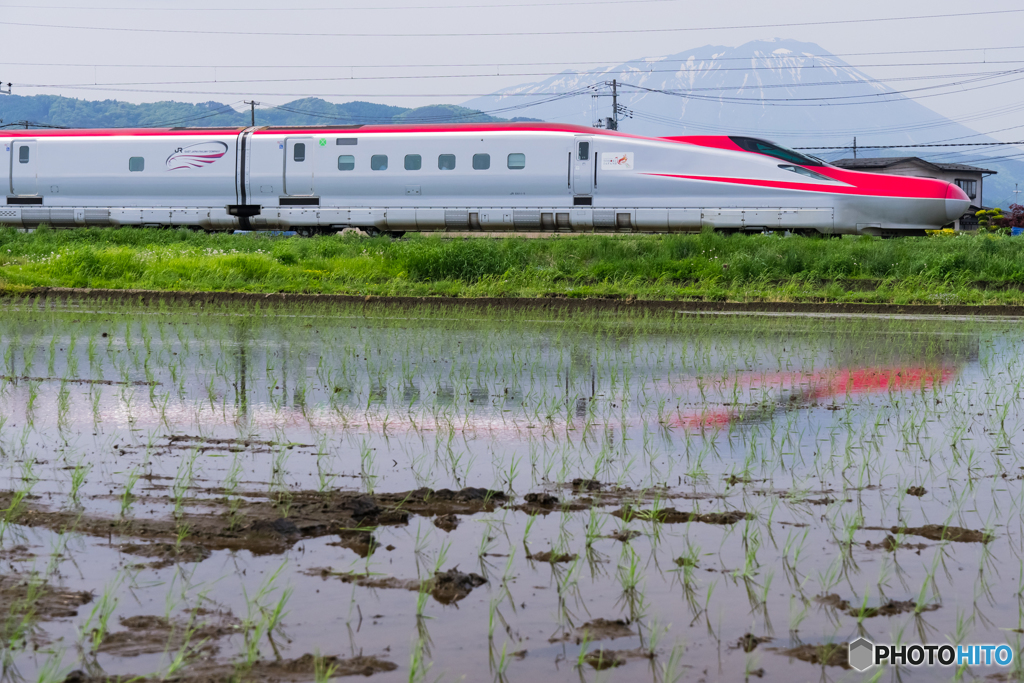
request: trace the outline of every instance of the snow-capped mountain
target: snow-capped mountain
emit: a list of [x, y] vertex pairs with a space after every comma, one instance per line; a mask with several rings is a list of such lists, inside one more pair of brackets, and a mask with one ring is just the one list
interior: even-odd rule
[[[924, 106], [928, 95], [949, 89], [942, 79], [912, 78], [891, 85], [878, 82], [818, 45], [791, 40], [754, 41], [737, 47], [705, 46], [668, 56], [642, 59], [581, 71], [566, 71], [545, 80], [523, 84], [465, 102], [464, 106], [500, 116], [527, 116], [552, 121], [589, 125], [611, 114], [610, 82], [617, 79], [621, 131], [653, 136], [708, 134], [738, 134], [765, 137], [789, 146], [852, 146], [854, 136], [859, 146], [927, 143], [950, 140], [977, 142], [995, 141]], [[1024, 182], [1024, 162], [1006, 156], [1021, 156], [1021, 148], [919, 148], [883, 150], [861, 149], [858, 156], [919, 156], [933, 161], [971, 163], [1000, 172], [986, 181], [986, 202], [1004, 206], [1013, 200], [1014, 181]], [[829, 160], [852, 155], [852, 149], [814, 152]]]

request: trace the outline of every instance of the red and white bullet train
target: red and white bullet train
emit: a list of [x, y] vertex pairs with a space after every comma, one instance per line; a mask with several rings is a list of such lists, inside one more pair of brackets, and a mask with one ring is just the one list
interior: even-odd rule
[[0, 131], [0, 142], [9, 160], [2, 172], [7, 200], [0, 207], [0, 224], [19, 226], [189, 226], [212, 230], [298, 230], [302, 235], [354, 227], [374, 233], [425, 231], [688, 232], [710, 228], [722, 230], [786, 230], [832, 234], [906, 235], [949, 223], [969, 208], [969, 198], [955, 185], [936, 180], [848, 171], [757, 138], [716, 136], [649, 138], [613, 131], [558, 124], [528, 123], [411, 126], [293, 127]]

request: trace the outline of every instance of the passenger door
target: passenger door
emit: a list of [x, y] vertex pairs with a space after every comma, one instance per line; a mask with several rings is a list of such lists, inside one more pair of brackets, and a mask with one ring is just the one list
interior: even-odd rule
[[593, 191], [594, 164], [593, 141], [592, 137], [575, 137], [575, 148], [573, 152], [573, 194], [579, 196], [591, 196]]
[[11, 191], [13, 195], [25, 196], [38, 195], [39, 144], [36, 140], [15, 139], [11, 143]]
[[285, 169], [284, 186], [285, 194], [292, 196], [311, 196], [315, 194], [314, 173], [314, 162], [316, 150], [316, 141], [310, 137], [285, 139]]

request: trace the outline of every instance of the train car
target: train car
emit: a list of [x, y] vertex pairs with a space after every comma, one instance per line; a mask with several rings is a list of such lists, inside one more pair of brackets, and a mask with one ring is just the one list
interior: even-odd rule
[[643, 137], [615, 131], [560, 124], [497, 124], [75, 130], [9, 130], [0, 132], [0, 142], [6, 155], [6, 204], [0, 207], [0, 224], [19, 226], [187, 226], [211, 231], [254, 230], [295, 230], [304, 235], [334, 232], [350, 226], [374, 234], [402, 235], [407, 231], [693, 232], [708, 229], [731, 231], [786, 230], [809, 234], [911, 235], [950, 223], [969, 207], [969, 199], [958, 186], [938, 180], [864, 173], [836, 168], [820, 160], [757, 138], [731, 136]]

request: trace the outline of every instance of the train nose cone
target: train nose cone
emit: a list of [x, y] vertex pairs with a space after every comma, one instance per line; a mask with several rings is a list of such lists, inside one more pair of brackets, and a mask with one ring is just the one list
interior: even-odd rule
[[955, 184], [950, 183], [947, 187], [945, 203], [947, 220], [951, 221], [955, 220], [964, 214], [970, 206], [970, 199], [962, 189]]

